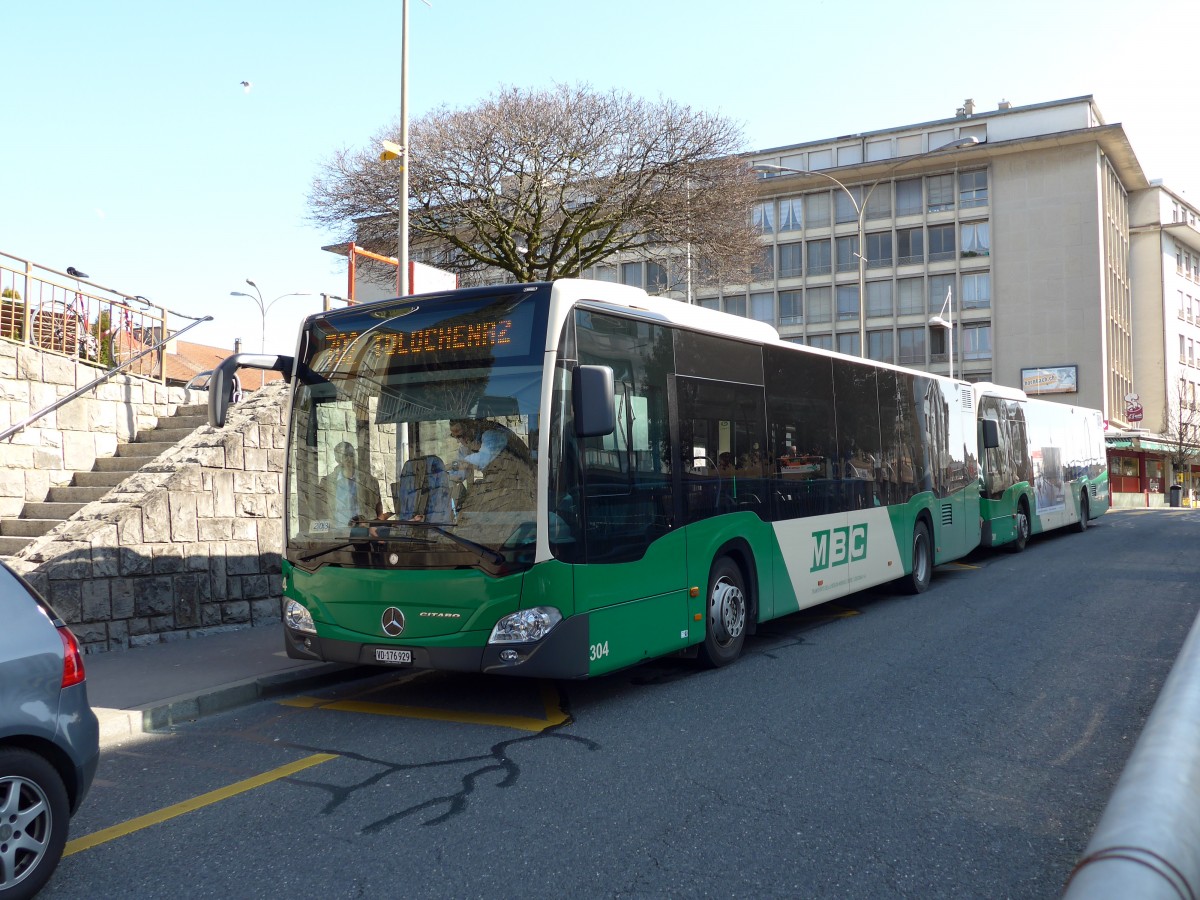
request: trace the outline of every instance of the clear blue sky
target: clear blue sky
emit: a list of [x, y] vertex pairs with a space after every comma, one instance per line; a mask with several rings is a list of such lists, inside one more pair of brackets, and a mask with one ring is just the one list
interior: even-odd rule
[[[99, 283], [216, 321], [192, 332], [201, 342], [230, 346], [237, 335], [257, 349], [260, 319], [252, 302], [228, 296], [252, 277], [268, 299], [293, 291], [345, 293], [344, 261], [319, 249], [335, 237], [306, 223], [306, 194], [319, 165], [341, 146], [358, 147], [399, 115], [401, 0], [360, 0], [353, 4], [271, 0], [208, 0], [192, 4], [99, 0], [26, 3], [6, 0], [4, 7], [3, 117], [0, 136], [0, 251], [55, 268], [78, 267]], [[1123, 123], [1146, 173], [1200, 203], [1200, 128], [1196, 114], [1195, 45], [1200, 6], [1196, 0], [1015, 0], [1004, 3], [784, 0], [609, 0], [603, 3], [526, 0], [410, 0], [410, 117], [439, 106], [468, 107], [505, 84], [528, 88], [569, 81], [663, 97], [724, 114], [742, 124], [749, 150], [950, 117], [968, 96], [982, 112], [1004, 98], [1019, 106], [1092, 93], [1108, 123]], [[319, 301], [288, 297], [268, 316], [268, 351], [291, 352], [297, 324]]]

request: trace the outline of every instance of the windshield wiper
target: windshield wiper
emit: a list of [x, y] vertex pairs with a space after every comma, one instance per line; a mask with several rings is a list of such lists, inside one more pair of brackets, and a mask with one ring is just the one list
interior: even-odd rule
[[496, 565], [501, 565], [507, 562], [506, 558], [499, 552], [491, 548], [455, 534], [444, 527], [434, 523], [419, 521], [407, 521], [402, 523], [405, 526], [428, 529], [476, 553], [480, 556]]
[[396, 542], [416, 544], [431, 545], [432, 542], [409, 536], [398, 535], [394, 536], [365, 536], [348, 541], [298, 557], [299, 562], [306, 562], [324, 555], [365, 543], [378, 542]]

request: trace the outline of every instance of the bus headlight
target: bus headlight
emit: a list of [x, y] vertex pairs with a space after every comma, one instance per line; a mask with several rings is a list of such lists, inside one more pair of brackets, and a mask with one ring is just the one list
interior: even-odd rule
[[285, 605], [284, 614], [284, 621], [291, 630], [307, 633], [316, 634], [314, 622], [310, 613], [304, 606], [293, 599], [288, 599]]
[[537, 641], [545, 637], [562, 619], [561, 613], [553, 607], [538, 607], [520, 611], [503, 617], [495, 624], [488, 643], [519, 643]]

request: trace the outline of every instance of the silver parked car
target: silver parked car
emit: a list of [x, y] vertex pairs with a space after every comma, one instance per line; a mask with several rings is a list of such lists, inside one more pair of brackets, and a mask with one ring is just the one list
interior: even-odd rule
[[32, 897], [48, 880], [59, 862], [66, 840], [70, 819], [85, 798], [97, 768], [99, 753], [98, 722], [88, 703], [82, 656], [76, 639], [60, 618], [26, 581], [0, 562], [0, 899]]

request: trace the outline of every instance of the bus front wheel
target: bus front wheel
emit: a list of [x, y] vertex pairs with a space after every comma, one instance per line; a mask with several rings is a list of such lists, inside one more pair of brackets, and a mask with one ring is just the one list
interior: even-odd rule
[[932, 577], [933, 563], [933, 554], [929, 530], [924, 520], [919, 520], [914, 527], [912, 547], [912, 563], [911, 572], [900, 580], [901, 585], [905, 592], [912, 594], [919, 594], [924, 592], [929, 586]]
[[715, 564], [710, 575], [706, 616], [706, 629], [704, 642], [701, 648], [701, 657], [709, 666], [720, 667], [733, 662], [740, 654], [744, 643], [747, 625], [748, 602], [742, 571], [733, 561], [726, 556]]
[[1079, 521], [1075, 523], [1074, 530], [1079, 533], [1083, 533], [1087, 530], [1089, 523], [1089, 503], [1085, 494], [1080, 501], [1080, 516]]
[[1025, 501], [1021, 500], [1014, 518], [1015, 537], [1007, 546], [1010, 551], [1015, 553], [1024, 551], [1031, 533], [1030, 514]]

